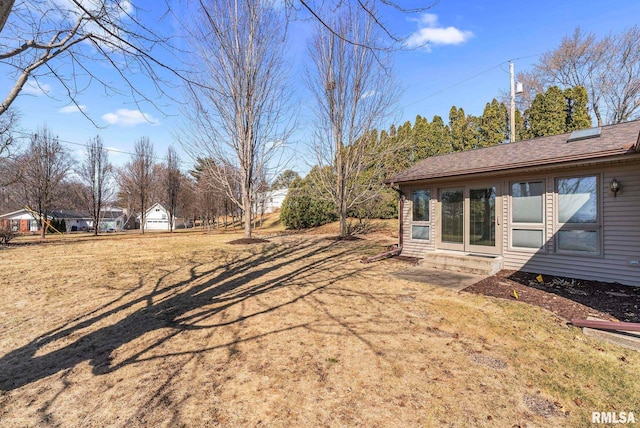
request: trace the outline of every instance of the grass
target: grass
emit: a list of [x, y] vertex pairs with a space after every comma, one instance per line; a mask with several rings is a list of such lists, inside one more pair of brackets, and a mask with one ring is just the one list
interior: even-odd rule
[[[234, 426], [257, 425], [286, 426], [586, 426], [594, 411], [633, 411], [638, 419], [640, 357], [634, 352], [592, 340], [550, 313], [535, 307], [475, 295], [461, 294], [396, 278], [388, 274], [406, 267], [393, 259], [365, 265], [359, 259], [383, 251], [395, 241], [386, 234], [375, 234], [358, 241], [330, 241], [315, 233], [272, 237], [268, 243], [251, 246], [227, 245], [240, 234], [188, 233], [49, 238], [47, 243], [26, 245], [22, 237], [0, 252], [0, 426]], [[315, 232], [334, 233], [331, 224]]]

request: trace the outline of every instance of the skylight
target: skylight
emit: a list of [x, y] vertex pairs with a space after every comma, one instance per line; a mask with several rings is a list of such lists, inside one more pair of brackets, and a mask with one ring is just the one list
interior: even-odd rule
[[596, 127], [594, 128], [584, 129], [573, 131], [568, 138], [567, 142], [571, 142], [576, 141], [593, 138], [599, 137], [601, 134], [601, 127]]

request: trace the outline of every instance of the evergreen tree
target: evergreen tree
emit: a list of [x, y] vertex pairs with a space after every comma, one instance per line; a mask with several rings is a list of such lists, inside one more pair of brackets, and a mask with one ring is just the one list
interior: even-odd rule
[[525, 120], [522, 114], [519, 110], [515, 110], [515, 125], [516, 141], [519, 141], [528, 138], [527, 135], [527, 131], [525, 127]]
[[412, 140], [414, 144], [412, 155], [413, 164], [430, 156], [428, 148], [430, 127], [427, 119], [417, 114], [412, 131]]
[[566, 100], [563, 91], [556, 86], [551, 86], [545, 93], [537, 94], [531, 106], [525, 113], [527, 120], [527, 138], [533, 138], [560, 134], [565, 132], [567, 119], [566, 104]]
[[471, 115], [465, 115], [464, 109], [453, 106], [450, 111], [449, 120], [449, 124], [451, 135], [452, 151], [457, 152], [472, 149], [478, 147], [478, 125], [479, 119]]
[[301, 229], [318, 226], [337, 220], [337, 211], [335, 205], [327, 201], [321, 200], [317, 198], [312, 188], [313, 184], [313, 175], [318, 173], [318, 168], [316, 165], [304, 179], [296, 178], [292, 181], [289, 187], [289, 191], [283, 202], [280, 214], [280, 218], [284, 226], [291, 229]]
[[568, 88], [563, 91], [556, 86], [552, 86], [545, 93], [537, 94], [530, 108], [525, 112], [526, 122], [526, 130], [524, 134], [528, 138], [533, 138], [560, 134], [578, 129], [590, 128], [591, 124], [591, 118], [588, 111], [588, 97], [585, 89], [581, 87]]
[[508, 138], [509, 131], [508, 124], [508, 112], [506, 106], [502, 103], [500, 103], [494, 98], [491, 103], [487, 103], [480, 119], [479, 130], [479, 141], [478, 145], [481, 147], [486, 147], [501, 144], [504, 140]]
[[444, 122], [441, 116], [435, 115], [432, 119], [429, 128], [427, 147], [427, 157], [432, 156], [449, 153], [452, 151], [452, 138], [450, 129]]
[[591, 127], [591, 117], [588, 110], [588, 95], [584, 86], [577, 86], [575, 87], [565, 89], [564, 93], [567, 105], [566, 130], [567, 132], [579, 129], [583, 129]]
[[410, 121], [406, 121], [404, 124], [397, 128], [397, 132], [394, 138], [396, 150], [395, 149], [396, 157], [395, 168], [399, 171], [406, 169], [414, 163], [414, 154], [415, 144], [413, 140], [412, 129], [412, 125]]

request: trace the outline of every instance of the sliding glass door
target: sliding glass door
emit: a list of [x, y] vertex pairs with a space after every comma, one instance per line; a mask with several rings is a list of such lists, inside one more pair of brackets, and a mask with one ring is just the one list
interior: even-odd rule
[[498, 225], [499, 205], [500, 199], [497, 185], [480, 185], [461, 188], [446, 188], [440, 189], [440, 232], [439, 247], [443, 249], [491, 254], [499, 254], [501, 250], [500, 243], [501, 234]]
[[464, 250], [464, 236], [465, 200], [463, 187], [456, 189], [441, 189], [440, 193], [441, 203], [441, 240], [443, 248], [458, 250]]

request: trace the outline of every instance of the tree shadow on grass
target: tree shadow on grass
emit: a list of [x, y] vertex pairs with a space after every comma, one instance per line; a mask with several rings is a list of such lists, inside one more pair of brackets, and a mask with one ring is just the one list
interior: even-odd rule
[[[168, 272], [158, 279], [152, 291], [143, 296], [132, 298], [133, 289], [96, 310], [75, 319], [35, 339], [26, 345], [11, 351], [0, 358], [0, 390], [13, 390], [88, 361], [96, 375], [109, 373], [128, 365], [166, 356], [153, 356], [151, 352], [175, 336], [187, 330], [212, 330], [239, 323], [256, 316], [268, 313], [292, 304], [347, 277], [357, 274], [358, 270], [348, 270], [339, 274], [319, 276], [318, 272], [331, 272], [344, 263], [344, 256], [351, 252], [350, 247], [329, 249], [336, 244], [308, 242], [265, 246], [262, 252], [252, 255], [236, 256], [224, 263], [219, 260], [205, 263], [192, 261], [180, 269]], [[282, 300], [253, 312], [221, 320], [216, 315], [263, 294], [287, 287], [299, 289], [290, 299]], [[112, 363], [114, 350], [147, 334], [165, 328], [168, 332], [117, 364]], [[232, 348], [242, 341], [252, 340], [300, 326], [296, 326], [242, 339], [236, 337], [233, 341], [213, 347], [184, 351], [190, 355], [218, 348]], [[188, 279], [172, 282], [172, 274], [184, 273], [185, 268], [188, 272]], [[53, 348], [79, 335], [76, 341], [47, 352], [49, 348]], [[142, 279], [137, 289], [144, 287]], [[84, 329], [95, 329], [88, 332]]]

